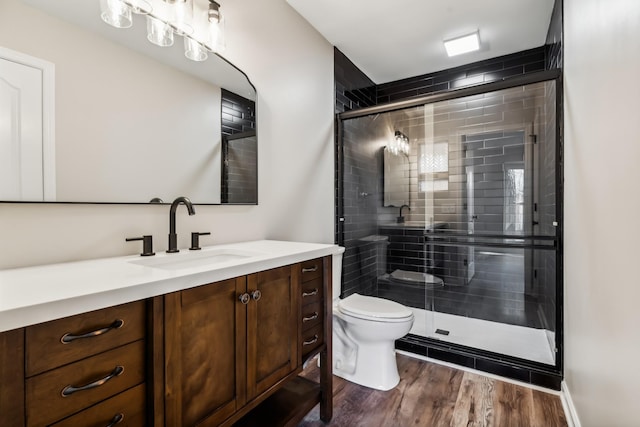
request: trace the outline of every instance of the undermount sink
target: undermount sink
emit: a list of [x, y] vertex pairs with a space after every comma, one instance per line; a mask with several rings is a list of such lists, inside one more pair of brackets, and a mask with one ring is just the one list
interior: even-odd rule
[[241, 260], [261, 255], [260, 253], [236, 249], [224, 248], [199, 251], [197, 252], [187, 251], [176, 254], [169, 254], [162, 256], [138, 259], [129, 263], [155, 268], [167, 270], [176, 270], [201, 267], [209, 265], [222, 263]]

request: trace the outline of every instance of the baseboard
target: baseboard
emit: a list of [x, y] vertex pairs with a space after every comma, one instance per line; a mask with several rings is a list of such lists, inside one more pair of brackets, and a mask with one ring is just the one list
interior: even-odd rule
[[562, 381], [561, 386], [561, 393], [560, 395], [563, 408], [567, 419], [568, 427], [582, 427], [575, 407], [568, 388], [566, 381]]

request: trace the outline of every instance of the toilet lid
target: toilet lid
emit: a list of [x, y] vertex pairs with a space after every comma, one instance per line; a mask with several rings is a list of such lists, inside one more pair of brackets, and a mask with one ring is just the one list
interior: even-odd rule
[[355, 317], [377, 319], [403, 319], [411, 317], [413, 313], [410, 309], [396, 302], [380, 298], [360, 295], [356, 293], [342, 300], [338, 304], [338, 308], [344, 313]]

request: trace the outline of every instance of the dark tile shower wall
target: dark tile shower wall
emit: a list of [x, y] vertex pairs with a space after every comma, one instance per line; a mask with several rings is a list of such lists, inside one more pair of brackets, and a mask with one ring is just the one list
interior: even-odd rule
[[355, 109], [376, 105], [376, 90], [375, 83], [368, 77], [338, 49], [334, 47], [334, 68], [335, 90], [336, 113], [339, 113]]
[[[343, 297], [354, 293], [372, 294], [377, 275], [379, 243], [361, 239], [376, 234], [376, 225], [377, 204], [380, 203], [378, 186], [379, 168], [376, 152], [366, 143], [362, 144], [351, 140], [349, 136], [369, 132], [367, 123], [353, 124], [344, 128], [344, 175], [343, 180], [344, 190], [344, 216], [349, 219], [344, 225], [344, 236], [338, 234], [338, 223], [336, 223], [336, 243], [343, 237], [346, 250], [343, 259]], [[336, 113], [375, 105], [375, 84], [338, 49], [334, 47], [335, 101]], [[335, 188], [339, 187], [338, 174], [340, 159], [336, 155], [336, 167]], [[337, 210], [341, 201], [337, 198], [335, 205]], [[337, 135], [336, 144], [340, 141]], [[336, 218], [340, 215], [336, 210]]]
[[499, 80], [505, 78], [544, 70], [546, 59], [546, 46], [536, 48], [454, 68], [382, 84], [377, 86], [377, 104], [379, 104], [426, 95]]
[[381, 170], [379, 151], [377, 140], [378, 129], [373, 118], [366, 117], [360, 120], [345, 122], [343, 134], [344, 142], [344, 176], [343, 180], [344, 190], [344, 241], [345, 253], [343, 257], [343, 296], [347, 296], [355, 292], [370, 295], [374, 293], [378, 272], [378, 247], [385, 242], [377, 242], [374, 237], [377, 232], [377, 209], [382, 203], [379, 179]]

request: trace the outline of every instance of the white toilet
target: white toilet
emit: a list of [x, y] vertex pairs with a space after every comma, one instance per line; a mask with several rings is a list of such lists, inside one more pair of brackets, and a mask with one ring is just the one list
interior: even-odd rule
[[414, 319], [413, 312], [401, 304], [385, 299], [354, 294], [342, 300], [340, 298], [343, 249], [341, 253], [333, 255], [333, 374], [363, 386], [385, 391], [393, 388], [400, 382], [395, 354], [395, 341], [408, 333], [412, 327]]

